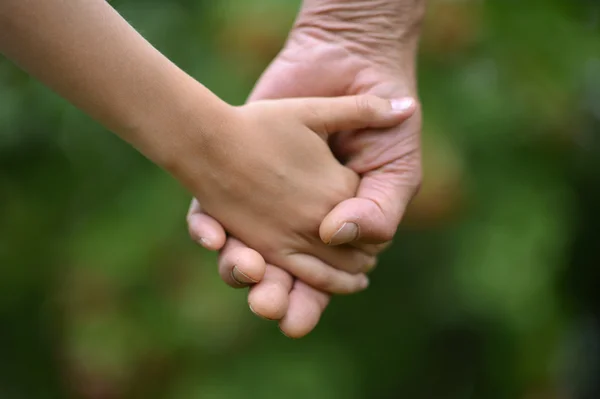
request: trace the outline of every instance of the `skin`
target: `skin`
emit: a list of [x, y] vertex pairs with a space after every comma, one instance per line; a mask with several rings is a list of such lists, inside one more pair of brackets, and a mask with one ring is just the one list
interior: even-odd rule
[[[267, 262], [271, 263], [323, 290], [343, 294], [356, 292], [367, 287], [368, 281], [362, 272], [374, 262], [373, 255], [349, 245], [329, 246], [321, 241], [318, 232], [319, 225], [327, 213], [340, 202], [353, 196], [357, 189], [359, 178], [354, 172], [343, 166], [333, 157], [325, 139], [331, 132], [364, 127], [384, 127], [396, 124], [404, 119], [404, 111], [395, 111], [389, 101], [373, 97], [339, 97], [332, 99], [310, 99], [266, 100], [254, 102], [240, 108], [228, 119], [226, 132], [220, 133], [229, 145], [211, 147], [200, 161], [190, 153], [190, 165], [184, 165], [185, 172], [176, 174], [187, 178], [182, 181], [200, 198], [206, 209], [234, 235], [261, 254]], [[203, 172], [187, 175], [196, 168], [212, 173]]]
[[391, 101], [372, 96], [355, 96], [256, 101], [241, 107], [228, 105], [168, 60], [148, 43], [104, 0], [71, 1], [67, 0], [5, 0], [0, 3], [0, 51], [19, 65], [127, 141], [151, 160], [168, 171], [186, 187], [225, 228], [245, 243], [261, 253], [260, 260], [277, 264], [282, 272], [298, 276], [319, 289], [337, 293], [352, 293], [365, 289], [369, 281], [363, 273], [375, 260], [369, 252], [349, 245], [329, 247], [319, 238], [319, 225], [327, 213], [339, 203], [355, 194], [359, 183], [358, 175], [335, 160], [326, 142], [328, 136], [338, 131], [394, 127], [405, 120], [413, 112], [404, 101]]
[[[387, 98], [416, 98], [415, 63], [420, 24], [424, 13], [425, 0], [306, 0], [283, 49], [259, 80], [248, 101], [270, 98], [371, 94]], [[408, 204], [417, 191], [421, 180], [421, 163], [420, 144], [421, 114], [419, 104], [407, 105], [415, 113], [405, 123], [387, 130], [348, 131], [331, 137], [329, 142], [334, 155], [362, 177], [355, 197], [341, 202], [326, 215], [320, 226], [320, 236], [323, 242], [330, 245], [349, 244], [375, 256], [391, 242]], [[251, 284], [248, 300], [251, 309], [262, 318], [277, 320], [283, 333], [294, 338], [302, 337], [314, 328], [330, 300], [329, 292], [319, 290], [301, 278], [263, 260], [260, 253], [242, 243], [233, 236], [226, 237], [224, 228], [200, 206], [201, 201], [194, 201], [187, 216], [191, 237], [208, 249], [220, 251], [219, 270], [225, 282], [236, 288]]]

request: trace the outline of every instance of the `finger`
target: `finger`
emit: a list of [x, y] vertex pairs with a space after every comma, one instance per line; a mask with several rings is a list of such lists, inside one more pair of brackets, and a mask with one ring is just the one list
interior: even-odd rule
[[363, 130], [347, 141], [350, 158], [346, 166], [362, 176], [355, 198], [344, 201], [337, 205], [322, 221], [319, 232], [322, 240], [331, 245], [354, 242], [371, 243], [384, 243], [392, 239], [409, 203], [419, 188], [421, 180], [421, 169], [420, 134], [421, 124], [420, 109], [417, 109], [414, 115], [403, 124], [391, 129], [375, 130]]
[[369, 268], [376, 260], [374, 256], [353, 246], [347, 245], [332, 247], [322, 246], [322, 245], [311, 250], [311, 254], [332, 268], [352, 274], [362, 273], [365, 268]]
[[248, 247], [240, 241], [233, 237], [229, 237], [219, 256], [219, 273], [222, 280], [227, 284], [235, 288], [241, 288], [251, 284], [255, 284], [263, 279], [265, 273], [266, 265], [263, 257], [256, 251]]
[[320, 226], [319, 234], [323, 242], [330, 245], [336, 245], [358, 241], [375, 244], [388, 242], [392, 240], [409, 203], [416, 193], [420, 182], [420, 161], [408, 163], [398, 161], [387, 164], [375, 171], [368, 172], [362, 176], [356, 197], [344, 201], [339, 204], [325, 217]]
[[300, 338], [306, 335], [314, 329], [318, 323], [322, 314], [329, 303], [330, 296], [322, 292], [315, 289], [299, 280], [295, 280], [294, 285], [289, 296], [289, 306], [287, 312], [279, 324], [280, 330], [287, 336], [291, 338]]
[[289, 295], [293, 282], [293, 277], [283, 269], [269, 264], [267, 264], [266, 271], [262, 280], [250, 288], [248, 296], [248, 304], [253, 313], [262, 318], [270, 320], [279, 320], [283, 318], [288, 310], [289, 302]]
[[225, 245], [226, 233], [220, 223], [210, 216], [202, 212], [200, 205], [196, 199], [193, 199], [187, 215], [188, 230], [191, 238], [200, 245], [209, 250], [219, 250]]
[[335, 269], [314, 256], [308, 254], [296, 253], [286, 257], [285, 269], [292, 275], [310, 285], [324, 292], [336, 294], [349, 294], [359, 292], [367, 288], [369, 283], [368, 278], [363, 274], [353, 274], [340, 270]]
[[407, 119], [413, 114], [416, 108], [416, 101], [409, 97], [392, 100], [384, 99], [371, 95], [361, 95], [330, 98], [319, 98], [299, 99], [291, 101], [300, 101], [306, 106], [306, 113], [301, 117], [309, 128], [322, 135], [327, 135], [346, 130], [357, 130], [369, 128], [387, 128], [395, 126]]
[[388, 241], [380, 244], [368, 244], [360, 242], [352, 242], [351, 245], [359, 249], [365, 253], [373, 256], [377, 256], [391, 246], [392, 241]]

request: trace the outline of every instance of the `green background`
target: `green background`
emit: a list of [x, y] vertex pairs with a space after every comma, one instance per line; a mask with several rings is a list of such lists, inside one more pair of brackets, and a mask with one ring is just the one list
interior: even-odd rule
[[[231, 290], [218, 279], [215, 256], [197, 247], [187, 236], [184, 216], [190, 198], [171, 178], [63, 100], [5, 60], [0, 60], [0, 398], [162, 399], [273, 398], [355, 399], [364, 398], [490, 398], [559, 399], [600, 397], [600, 265], [598, 224], [600, 217], [600, 6], [595, 1], [454, 1], [430, 0], [421, 46], [419, 82], [424, 111], [424, 185], [391, 249], [383, 256], [367, 293], [334, 299], [317, 329], [303, 340], [287, 340], [273, 323], [259, 320], [248, 311], [244, 291]], [[279, 0], [175, 1], [123, 0], [111, 3], [161, 51], [227, 101], [241, 105], [257, 77], [280, 48], [300, 2]]]

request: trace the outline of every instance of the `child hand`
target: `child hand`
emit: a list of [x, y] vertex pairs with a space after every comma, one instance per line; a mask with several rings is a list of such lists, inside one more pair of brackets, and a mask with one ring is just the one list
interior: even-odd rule
[[[203, 160], [193, 156], [193, 144], [189, 156], [183, 155], [175, 173], [197, 197], [206, 213], [218, 220], [229, 233], [262, 255], [267, 262], [278, 266], [315, 288], [332, 293], [351, 293], [367, 288], [367, 279], [362, 273], [374, 264], [375, 258], [367, 253], [351, 246], [326, 246], [319, 237], [319, 226], [325, 215], [340, 202], [355, 195], [359, 177], [335, 159], [325, 141], [328, 135], [339, 131], [391, 127], [405, 120], [405, 113], [393, 111], [389, 101], [370, 96], [352, 97], [291, 99], [256, 102], [232, 109], [219, 134], [205, 146]], [[259, 280], [263, 276], [253, 276]]]

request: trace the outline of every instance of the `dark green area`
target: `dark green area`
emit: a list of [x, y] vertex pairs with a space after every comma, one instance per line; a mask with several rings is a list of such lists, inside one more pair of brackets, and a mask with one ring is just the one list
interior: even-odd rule
[[[334, 299], [318, 328], [304, 340], [292, 341], [280, 334], [275, 325], [255, 318], [247, 309], [244, 292], [230, 290], [218, 279], [215, 256], [196, 247], [187, 236], [184, 217], [190, 197], [167, 175], [67, 103], [4, 60], [0, 60], [0, 399], [91, 398], [245, 399], [462, 398], [600, 398], [600, 251], [600, 36], [600, 8], [595, 1], [431, 1], [422, 43], [419, 80], [424, 109], [425, 182], [393, 247], [383, 256], [367, 293]], [[242, 104], [257, 76], [282, 44], [299, 2], [278, 0], [178, 1], [119, 0], [111, 3], [158, 48], [188, 72], [231, 103]]]

